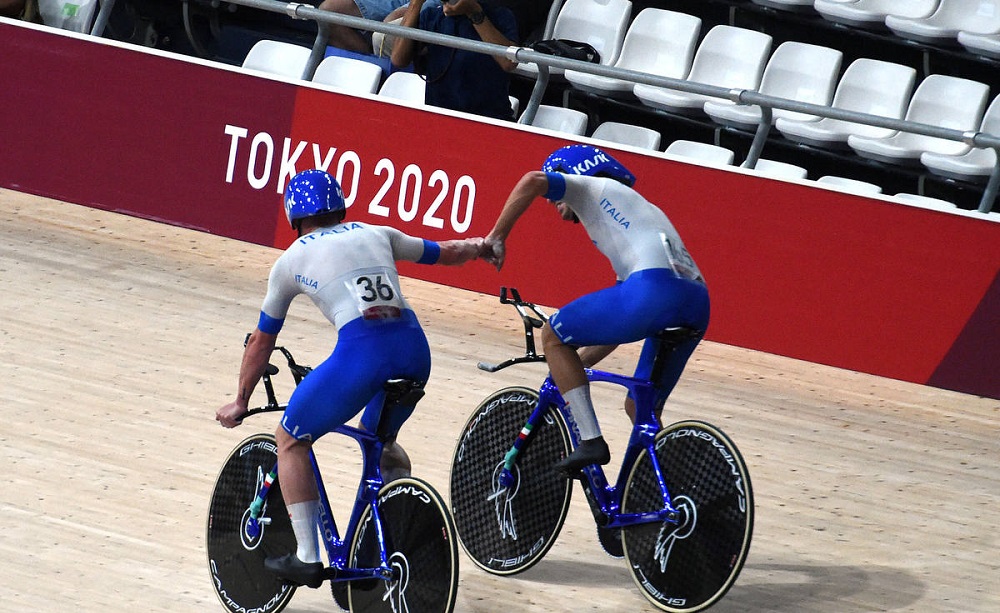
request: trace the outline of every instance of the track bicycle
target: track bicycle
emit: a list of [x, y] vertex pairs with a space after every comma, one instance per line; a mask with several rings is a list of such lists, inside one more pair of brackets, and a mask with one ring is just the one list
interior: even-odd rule
[[[355, 612], [452, 612], [456, 598], [459, 568], [458, 551], [453, 520], [442, 498], [429, 483], [415, 477], [405, 477], [384, 484], [379, 465], [383, 448], [390, 439], [382, 430], [388, 415], [400, 405], [412, 406], [424, 395], [423, 382], [396, 378], [385, 383], [386, 392], [379, 426], [374, 433], [344, 424], [333, 431], [356, 440], [362, 451], [362, 474], [345, 534], [340, 536], [314, 452], [310, 457], [320, 496], [320, 516], [317, 522], [328, 560], [325, 571], [335, 602], [343, 609]], [[279, 612], [288, 604], [296, 588], [265, 569], [263, 560], [296, 551], [296, 541], [277, 477], [277, 445], [273, 434], [255, 434], [242, 441], [229, 455], [218, 476], [212, 496], [207, 525], [208, 562], [214, 589], [226, 611]], [[270, 363], [263, 378], [268, 404], [248, 411], [247, 417], [264, 412], [283, 411], [286, 405], [277, 402], [271, 378], [279, 369]], [[296, 363], [288, 349], [277, 347], [285, 359], [297, 385], [312, 369]]]
[[[479, 567], [495, 575], [513, 575], [536, 565], [554, 544], [568, 512], [574, 480], [579, 480], [596, 522], [599, 541], [608, 554], [625, 559], [630, 574], [644, 597], [661, 610], [679, 613], [702, 611], [720, 600], [736, 580], [750, 549], [754, 511], [751, 483], [745, 463], [735, 445], [719, 428], [698, 420], [684, 420], [662, 428], [656, 408], [656, 393], [651, 381], [586, 368], [588, 381], [614, 384], [628, 390], [635, 402], [635, 420], [615, 484], [609, 484], [601, 465], [587, 466], [568, 480], [553, 467], [581, 441], [573, 416], [549, 375], [538, 389], [510, 386], [488, 396], [470, 416], [460, 436], [453, 457], [450, 486], [452, 510], [464, 550]], [[516, 289], [501, 288], [500, 303], [514, 305], [524, 324], [525, 354], [495, 365], [480, 363], [478, 367], [491, 373], [516, 364], [545, 361], [535, 350], [534, 330], [543, 327], [547, 317], [538, 306], [522, 300]], [[658, 333], [661, 342], [651, 379], [655, 381], [666, 357], [679, 343], [703, 332], [687, 328], [671, 328]]]

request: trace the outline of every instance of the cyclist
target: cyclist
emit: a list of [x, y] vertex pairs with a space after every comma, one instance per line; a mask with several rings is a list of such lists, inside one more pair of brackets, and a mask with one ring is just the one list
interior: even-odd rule
[[[581, 435], [581, 445], [555, 467], [567, 476], [590, 464], [608, 464], [611, 456], [597, 421], [584, 368], [597, 363], [622, 343], [645, 340], [635, 372], [635, 377], [649, 379], [659, 342], [653, 335], [662, 329], [682, 325], [704, 330], [709, 321], [709, 298], [704, 279], [677, 232], [665, 213], [633, 189], [636, 177], [608, 153], [589, 145], [575, 144], [559, 148], [546, 158], [541, 171], [527, 172], [514, 187], [486, 240], [483, 258], [500, 269], [506, 257], [505, 241], [518, 219], [536, 198], [543, 196], [554, 204], [562, 219], [582, 223], [596, 247], [609, 259], [618, 279], [616, 285], [579, 297], [560, 309], [542, 329], [542, 344], [551, 375], [569, 405]], [[683, 342], [672, 354], [656, 383], [659, 410], [677, 382], [686, 363], [701, 337]], [[625, 409], [634, 421], [634, 403], [627, 398]]]
[[[300, 237], [277, 259], [271, 270], [257, 326], [247, 341], [240, 369], [236, 399], [217, 410], [216, 419], [227, 429], [240, 425], [253, 390], [261, 378], [294, 296], [305, 293], [339, 331], [334, 352], [295, 388], [277, 430], [279, 480], [297, 542], [296, 553], [266, 560], [266, 567], [288, 582], [316, 588], [324, 581], [317, 531], [319, 496], [308, 456], [312, 443], [364, 409], [361, 426], [373, 432], [378, 424], [384, 381], [393, 378], [409, 378], [426, 381], [430, 371], [430, 349], [419, 322], [401, 291], [395, 261], [404, 260], [427, 264], [458, 265], [477, 257], [482, 249], [482, 238], [434, 242], [410, 236], [396, 229], [353, 221], [344, 221], [346, 210], [341, 188], [333, 177], [322, 170], [306, 170], [293, 176], [284, 193], [286, 218]], [[414, 409], [397, 411], [388, 431], [395, 433]]]

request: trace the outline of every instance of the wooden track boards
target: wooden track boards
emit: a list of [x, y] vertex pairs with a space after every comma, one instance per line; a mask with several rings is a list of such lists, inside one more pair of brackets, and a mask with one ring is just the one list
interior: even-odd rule
[[[276, 415], [262, 416], [232, 432], [214, 423], [214, 410], [234, 393], [243, 337], [254, 325], [274, 250], [143, 220], [0, 189], [0, 366], [4, 375], [0, 458], [10, 479], [0, 496], [6, 527], [0, 542], [0, 590], [7, 611], [223, 611], [209, 584], [204, 543], [206, 509], [216, 473], [230, 448], [252, 432], [274, 430]], [[740, 579], [714, 612], [1000, 611], [1000, 406], [999, 402], [704, 342], [667, 407], [671, 419], [698, 418], [716, 424], [735, 440], [750, 467], [756, 498], [756, 526], [750, 555]], [[406, 278], [404, 289], [427, 329], [434, 355], [434, 372], [424, 399], [400, 436], [419, 473], [448, 497], [449, 457], [465, 419], [481, 398], [503, 385], [537, 385], [545, 370], [537, 364], [490, 375], [475, 369], [477, 360], [499, 361], [520, 351], [520, 324], [497, 299]], [[566, 526], [549, 555], [532, 570], [512, 578], [493, 577], [477, 569], [463, 554], [458, 612], [652, 611], [632, 584], [623, 562], [602, 554], [585, 501], [577, 490]], [[336, 339], [331, 328], [306, 300], [296, 301], [280, 339], [304, 364], [322, 361]], [[337, 438], [318, 443], [321, 463], [338, 509], [353, 496], [359, 454]], [[627, 420], [617, 412], [619, 393], [598, 387], [594, 394], [613, 452], [624, 446]], [[328, 590], [299, 590], [287, 612], [334, 611]], [[635, 361], [636, 347], [624, 347], [601, 366], [627, 372]], [[497, 285], [517, 281], [498, 275]]]

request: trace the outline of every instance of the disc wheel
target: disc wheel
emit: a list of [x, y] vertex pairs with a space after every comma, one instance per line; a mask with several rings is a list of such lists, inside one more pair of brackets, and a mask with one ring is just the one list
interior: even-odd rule
[[[425, 481], [411, 476], [386, 484], [378, 493], [377, 504], [383, 528], [388, 565], [393, 571], [392, 579], [351, 581], [348, 585], [349, 606], [353, 613], [396, 613], [401, 612], [452, 613], [456, 601], [459, 569], [458, 550], [455, 528], [447, 507], [438, 493]], [[372, 568], [380, 565], [380, 551], [377, 528], [374, 515], [369, 506], [361, 516], [350, 553], [349, 566], [356, 568]]]
[[266, 613], [276, 613], [286, 606], [295, 590], [264, 568], [264, 558], [295, 552], [296, 542], [277, 480], [271, 486], [260, 518], [259, 531], [251, 528], [249, 509], [268, 473], [277, 462], [277, 448], [274, 437], [268, 434], [257, 434], [246, 439], [233, 449], [218, 475], [212, 496], [207, 523], [207, 553], [213, 587], [222, 605], [229, 611], [250, 610]]
[[572, 494], [572, 481], [560, 476], [553, 465], [569, 453], [570, 445], [567, 427], [559, 411], [549, 408], [537, 428], [526, 434], [529, 440], [518, 456], [513, 469], [514, 485], [501, 490], [498, 480], [505, 458], [538, 403], [538, 391], [523, 387], [511, 387], [496, 392], [481, 403], [466, 423], [453, 456], [450, 490], [453, 512], [463, 547], [472, 560], [487, 572], [500, 575], [510, 575], [526, 570], [539, 561], [553, 545], [565, 520]]
[[[714, 426], [699, 421], [686, 421], [671, 425], [657, 434], [653, 448], [674, 507], [680, 513], [677, 522], [649, 523], [623, 527], [623, 541], [625, 557], [634, 581], [648, 600], [664, 611], [688, 613], [704, 610], [721, 599], [736, 580], [749, 552], [753, 523], [753, 500], [749, 475], [742, 457], [730, 439]], [[644, 451], [637, 458], [626, 483], [622, 504], [623, 513], [655, 512], [663, 508], [662, 493], [648, 453]]]

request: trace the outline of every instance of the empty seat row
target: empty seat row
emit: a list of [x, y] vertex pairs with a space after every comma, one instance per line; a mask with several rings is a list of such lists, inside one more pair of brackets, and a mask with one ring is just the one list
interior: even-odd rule
[[[736, 154], [731, 150], [721, 146], [689, 140], [676, 140], [666, 147], [665, 153], [720, 166], [733, 165]], [[876, 184], [847, 177], [831, 175], [825, 175], [816, 179], [814, 183], [842, 192], [868, 196], [882, 194], [882, 187]], [[806, 169], [793, 164], [760, 158], [752, 170], [759, 175], [773, 178], [795, 180], [808, 180]], [[896, 200], [926, 208], [948, 212], [958, 211], [956, 205], [945, 200], [912, 193], [900, 192], [891, 197]]]
[[[627, 31], [617, 65], [649, 73], [658, 70], [642, 64], [645, 59], [662, 68], [671, 62], [672, 77], [734, 89], [756, 89], [768, 95], [896, 119], [904, 119], [964, 131], [995, 131], [1000, 105], [994, 104], [984, 117], [989, 89], [985, 84], [943, 75], [929, 75], [913, 93], [917, 71], [903, 65], [862, 58], [852, 63], [837, 81], [843, 56], [839, 50], [793, 41], [785, 42], [771, 53], [771, 36], [759, 32], [725, 25], [714, 26], [696, 47], [700, 19], [687, 14], [649, 7], [640, 12]], [[772, 113], [778, 132], [791, 141], [822, 147], [850, 147], [861, 157], [892, 163], [923, 163], [933, 172], [952, 178], [977, 179], [991, 174], [995, 151], [974, 149], [963, 143], [777, 109]], [[720, 124], [753, 129], [761, 117], [761, 108], [703, 95], [566, 71], [565, 77], [573, 86], [600, 92], [609, 87], [611, 95], [636, 97], [647, 106], [677, 113], [704, 113]], [[425, 82], [412, 73], [393, 73], [379, 91], [383, 69], [374, 63], [334, 55], [323, 60], [312, 80], [348, 91], [375, 93], [422, 102]], [[258, 42], [244, 60], [244, 67], [300, 79], [312, 50], [302, 46], [267, 40]], [[587, 117], [580, 112], [542, 108], [534, 124], [582, 136], [587, 128]], [[619, 12], [626, 13], [631, 9], [629, 0], [612, 0], [620, 3]], [[549, 114], [566, 124], [553, 127]], [[569, 0], [596, 5], [593, 0]], [[397, 81], [404, 87], [397, 94]]]
[[1000, 0], [753, 0], [754, 4], [779, 9], [794, 11], [813, 10], [826, 20], [843, 25], [864, 29], [887, 29], [900, 38], [938, 45], [960, 44], [971, 53], [995, 58], [1000, 57]]
[[[636, 16], [626, 34], [616, 67], [735, 90], [753, 90], [776, 97], [894, 119], [902, 119], [961, 131], [990, 130], [983, 127], [990, 88], [983, 83], [945, 75], [929, 75], [915, 90], [917, 71], [908, 66], [863, 57], [851, 63], [840, 77], [843, 52], [832, 48], [787, 40], [771, 53], [772, 38], [768, 34], [727, 25], [715, 25], [698, 44], [700, 18], [663, 9], [646, 8]], [[771, 114], [779, 132], [791, 141], [827, 148], [851, 148], [861, 157], [890, 163], [917, 164], [925, 152], [933, 170], [947, 165], [952, 174], [959, 168], [973, 173], [965, 178], [987, 176], [993, 167], [967, 165], [970, 157], [978, 164], [986, 164], [995, 154], [993, 150], [982, 150], [970, 156], [971, 147], [963, 143], [883, 128], [777, 109]], [[645, 106], [677, 114], [706, 114], [718, 124], [753, 129], [761, 118], [761, 108], [705, 95], [566, 70], [565, 77], [572, 87], [613, 97], [634, 97]], [[959, 156], [969, 156], [955, 164], [943, 163]]]
[[[957, 130], [1000, 134], [1000, 95], [989, 102], [989, 87], [984, 83], [943, 75], [929, 75], [913, 90], [916, 77], [914, 69], [896, 64], [862, 58], [849, 66], [837, 89], [832, 107]], [[987, 176], [992, 172], [996, 156], [994, 149], [974, 149], [966, 143], [831, 118], [797, 119], [781, 117], [774, 124], [784, 138], [799, 143], [825, 148], [850, 148], [860, 157], [892, 164], [922, 164], [935, 174], [972, 181]]]
[[[590, 137], [611, 143], [628, 145], [642, 149], [658, 150], [661, 142], [660, 132], [647, 127], [619, 122], [605, 121], [596, 127]], [[578, 136], [586, 135], [589, 119], [586, 113], [573, 109], [548, 105], [540, 105], [530, 123], [532, 126]]]
[[[346, 92], [359, 93], [377, 93], [381, 84], [383, 72], [379, 65], [358, 59], [335, 55], [324, 58], [317, 67], [311, 82], [330, 86]], [[302, 79], [312, 50], [303, 46], [285, 42], [265, 39], [254, 44], [242, 63], [242, 68], [295, 79]]]

